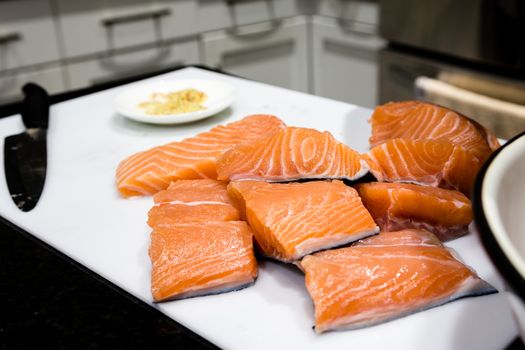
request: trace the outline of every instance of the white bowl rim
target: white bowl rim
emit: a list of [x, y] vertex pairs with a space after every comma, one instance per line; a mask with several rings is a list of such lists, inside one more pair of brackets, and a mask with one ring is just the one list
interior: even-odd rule
[[490, 187], [494, 181], [502, 177], [499, 165], [505, 165], [520, 148], [515, 147], [525, 141], [525, 132], [522, 132], [511, 139], [492, 154], [486, 161], [478, 173], [472, 197], [475, 224], [483, 245], [494, 264], [511, 288], [525, 301], [525, 261], [520, 255], [514, 247], [505, 232], [504, 228], [498, 215], [486, 216], [485, 212], [489, 210], [497, 213], [497, 209], [490, 197]]

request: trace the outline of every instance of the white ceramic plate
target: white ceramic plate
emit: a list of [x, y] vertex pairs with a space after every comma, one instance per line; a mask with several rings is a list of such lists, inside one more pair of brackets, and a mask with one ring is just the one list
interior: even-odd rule
[[[190, 122], [206, 118], [216, 114], [230, 106], [233, 101], [234, 94], [234, 90], [232, 86], [226, 83], [210, 80], [186, 79], [188, 80], [165, 80], [139, 85], [124, 91], [115, 98], [114, 104], [116, 111], [124, 116], [137, 121], [156, 124], [177, 124]], [[161, 115], [154, 115], [146, 114], [142, 109], [138, 107], [139, 103], [150, 99], [152, 93], [164, 93], [182, 90], [190, 88], [196, 89], [203, 92], [207, 95], [207, 99], [203, 104], [206, 109], [193, 112]]]

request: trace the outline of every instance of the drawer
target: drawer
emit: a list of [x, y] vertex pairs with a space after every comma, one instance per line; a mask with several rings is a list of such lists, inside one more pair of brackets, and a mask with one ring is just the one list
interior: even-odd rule
[[323, 17], [324, 16], [312, 16], [312, 24], [314, 35], [326, 42], [339, 42], [358, 47], [366, 48], [372, 51], [377, 51], [385, 45], [385, 41], [377, 33], [368, 31], [363, 27], [342, 26], [340, 21], [336, 19]]
[[159, 0], [102, 0], [82, 1], [56, 0], [59, 14], [59, 23], [64, 39], [65, 53], [68, 58], [94, 53], [109, 52], [113, 50], [131, 47], [189, 35], [196, 32], [194, 4], [191, 0], [165, 1]]
[[68, 64], [67, 68], [70, 84], [70, 88], [75, 89], [109, 81], [156, 71], [167, 67], [184, 64], [194, 64], [199, 62], [199, 46], [197, 40], [190, 40], [169, 45], [120, 54], [97, 58]]
[[24, 84], [28, 82], [33, 82], [38, 84], [45, 88], [48, 93], [52, 94], [64, 91], [66, 88], [64, 78], [63, 68], [58, 67], [49, 67], [49, 68], [34, 70], [36, 69], [30, 69], [18, 72], [19, 73], [0, 73], [0, 104], [10, 102], [22, 98], [21, 89]]
[[226, 72], [231, 73], [254, 80], [301, 91], [308, 92], [308, 53], [307, 22], [303, 17], [283, 20], [277, 23], [273, 22], [265, 22], [242, 26], [235, 33], [225, 30], [203, 34], [203, 53], [204, 63], [209, 66], [220, 68]]
[[20, 0], [18, 1], [4, 1], [0, 2], [0, 71], [47, 62], [57, 61], [59, 58], [59, 53], [54, 24], [49, 1], [39, 0]]
[[330, 17], [338, 18], [350, 21], [377, 26], [379, 22], [379, 6], [377, 1], [371, 0], [325, 0], [317, 2], [317, 14]]
[[314, 16], [312, 23], [313, 81], [315, 94], [321, 96], [371, 108], [377, 105], [378, 97], [378, 54], [386, 43], [375, 34], [343, 30], [336, 19]]
[[228, 28], [270, 20], [277, 18], [283, 18], [301, 14], [303, 0], [196, 0], [198, 15], [197, 20], [199, 32], [203, 32], [220, 29]]

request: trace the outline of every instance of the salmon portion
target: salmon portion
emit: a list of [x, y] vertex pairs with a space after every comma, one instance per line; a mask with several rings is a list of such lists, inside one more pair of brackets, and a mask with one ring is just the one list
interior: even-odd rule
[[457, 191], [411, 184], [395, 183], [366, 183], [355, 185], [364, 204], [382, 231], [392, 231], [409, 228], [425, 229], [433, 233], [442, 241], [451, 240], [467, 233], [469, 224], [473, 218], [471, 202], [466, 196]]
[[176, 224], [202, 222], [229, 221], [235, 221], [240, 220], [240, 213], [228, 196], [226, 183], [216, 180], [203, 179], [199, 180], [181, 180], [171, 183], [168, 189], [160, 191], [153, 196], [155, 204], [152, 209], [148, 212], [148, 224], [153, 228], [160, 226], [170, 226]]
[[356, 191], [339, 180], [283, 184], [258, 181], [233, 181], [228, 186], [228, 191], [235, 200], [241, 203], [240, 207], [246, 209], [244, 215], [253, 230], [257, 245], [263, 255], [285, 262], [291, 262], [313, 252], [349, 243], [378, 232], [378, 228], [370, 215], [363, 205]]
[[155, 301], [161, 301], [229, 291], [242, 288], [254, 282], [257, 272], [257, 267], [253, 247], [253, 233], [245, 222], [239, 221], [240, 215], [227, 194], [226, 182], [206, 179], [198, 180], [181, 180], [171, 183], [167, 189], [159, 192], [153, 197], [155, 204], [148, 214], [148, 223], [153, 229], [151, 235], [150, 256], [152, 264], [152, 293]]
[[267, 115], [253, 115], [236, 122], [215, 127], [209, 131], [201, 133], [193, 137], [160, 146], [134, 154], [121, 162], [118, 167], [116, 173], [117, 188], [123, 197], [150, 195], [167, 188], [170, 182], [182, 179], [199, 179], [203, 178], [216, 179], [217, 175], [216, 168], [216, 161], [225, 151], [235, 145], [266, 137], [285, 127], [284, 123], [275, 116]]
[[156, 205], [149, 210], [148, 215], [148, 223], [151, 227], [168, 226], [186, 223], [212, 222], [237, 221], [241, 219], [238, 210], [233, 206], [220, 203], [200, 203], [180, 203], [162, 204]]
[[376, 107], [370, 121], [372, 125], [372, 135], [369, 140], [370, 144], [374, 147], [391, 139], [397, 138], [414, 139], [425, 139], [444, 140], [463, 147], [466, 150], [473, 152], [480, 160], [484, 161], [492, 151], [499, 147], [499, 143], [493, 134], [476, 122], [456, 112], [444, 107], [419, 101], [406, 101], [404, 102], [392, 102]]
[[167, 227], [156, 227], [151, 234], [151, 242], [149, 254], [152, 263], [151, 282], [151, 288], [153, 297], [156, 302], [197, 296], [224, 292], [243, 288], [253, 283], [257, 275], [257, 265], [253, 250], [252, 233], [246, 222], [233, 221], [229, 222], [220, 222], [196, 223], [189, 225], [174, 225]]
[[207, 202], [219, 202], [228, 204], [232, 204], [227, 192], [227, 182], [220, 181], [209, 179], [198, 179], [196, 180], [180, 180], [172, 182], [166, 190], [156, 193], [153, 197], [154, 203], [159, 204], [167, 203], [175, 201], [188, 202], [194, 202], [198, 201]]
[[396, 245], [428, 245], [443, 246], [442, 242], [435, 235], [424, 229], [405, 229], [403, 230], [386, 232], [386, 231], [374, 236], [368, 237], [355, 243], [353, 246], [365, 246], [372, 245], [376, 246], [385, 245], [391, 246]]
[[247, 221], [246, 212], [246, 205], [244, 197], [253, 189], [259, 187], [266, 187], [266, 182], [254, 180], [244, 180], [240, 181], [231, 181], [227, 187], [227, 192], [229, 197], [233, 203], [235, 207], [239, 210], [242, 220]]
[[266, 138], [233, 147], [220, 158], [217, 164], [218, 180], [238, 180], [245, 179], [271, 181], [289, 181], [301, 179], [355, 179], [367, 174], [368, 166], [359, 153], [339, 142], [328, 132], [320, 132], [313, 129], [293, 127], [288, 127]]
[[365, 157], [368, 162], [371, 171], [378, 181], [399, 182], [406, 182], [457, 190], [470, 197], [476, 176], [482, 164], [475, 154], [447, 141], [422, 139], [418, 140], [402, 139], [391, 139], [371, 149]]
[[356, 329], [371, 326], [405, 316], [453, 301], [461, 298], [496, 293], [495, 289], [477, 276], [475, 272], [457, 260], [451, 252], [441, 245], [435, 236], [424, 230], [406, 230], [395, 232], [384, 232], [359, 242], [350, 247], [325, 251], [304, 257], [300, 264], [305, 273], [306, 286], [315, 306], [315, 330], [319, 333], [332, 330], [341, 330]]

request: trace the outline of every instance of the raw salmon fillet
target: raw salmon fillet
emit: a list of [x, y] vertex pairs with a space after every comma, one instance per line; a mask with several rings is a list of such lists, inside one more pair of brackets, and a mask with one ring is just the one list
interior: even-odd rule
[[325, 251], [304, 257], [300, 264], [305, 273], [306, 286], [315, 306], [315, 330], [319, 333], [331, 330], [346, 330], [367, 327], [405, 316], [453, 301], [461, 298], [496, 293], [495, 289], [477, 276], [475, 272], [463, 264], [430, 233], [422, 230], [405, 230], [396, 232], [384, 232], [359, 242], [349, 247]]
[[135, 154], [122, 161], [116, 170], [117, 187], [123, 197], [150, 195], [168, 187], [170, 182], [181, 179], [194, 179], [205, 178], [216, 179], [216, 161], [228, 148], [241, 143], [248, 142], [271, 135], [285, 126], [283, 122], [273, 115], [253, 115], [236, 122], [215, 127], [209, 131], [198, 134], [194, 137], [160, 146]]
[[466, 195], [470, 196], [478, 170], [481, 166], [481, 162], [475, 154], [447, 141], [421, 139], [417, 140], [403, 139], [391, 139], [371, 149], [365, 157], [372, 173], [378, 181], [399, 182], [406, 182], [458, 190]]
[[328, 132], [321, 132], [313, 129], [293, 127], [287, 127], [266, 138], [233, 147], [220, 158], [217, 164], [218, 180], [235, 180], [246, 179], [272, 181], [289, 181], [301, 179], [356, 179], [368, 173], [368, 166], [359, 153], [339, 142]]
[[155, 302], [219, 293], [244, 288], [253, 283], [257, 275], [257, 265], [253, 250], [252, 233], [246, 222], [236, 221], [228, 222], [206, 222], [178, 225], [172, 225], [168, 227], [156, 227], [151, 234], [151, 242], [149, 253], [152, 264], [151, 281], [152, 294]]
[[442, 241], [451, 240], [467, 233], [469, 224], [473, 218], [471, 202], [466, 196], [457, 191], [411, 184], [375, 182], [355, 185], [366, 208], [368, 209], [375, 221], [380, 227], [382, 231], [392, 231], [409, 228], [418, 228], [425, 229], [433, 233]]
[[191, 202], [199, 201], [218, 202], [232, 204], [227, 192], [227, 182], [209, 179], [197, 179], [195, 180], [180, 180], [171, 182], [167, 189], [167, 190], [156, 193], [153, 197], [154, 203], [158, 204], [176, 201]]
[[372, 148], [390, 139], [398, 138], [413, 139], [443, 139], [472, 152], [481, 160], [485, 160], [492, 151], [500, 146], [496, 136], [476, 122], [456, 112], [444, 107], [419, 101], [406, 101], [404, 102], [392, 102], [376, 107], [370, 120], [372, 127], [372, 135], [369, 140]]
[[228, 186], [228, 191], [235, 200], [241, 203], [241, 208], [245, 208], [245, 216], [253, 231], [258, 246], [262, 255], [286, 262], [291, 262], [299, 259], [303, 256], [316, 251], [346, 244], [378, 232], [378, 228], [370, 215], [363, 205], [356, 191], [352, 188], [347, 186], [340, 180], [300, 183], [268, 183], [260, 181], [233, 181]]
[[226, 183], [221, 181], [206, 179], [201, 179], [197, 180], [180, 180], [171, 183], [168, 189], [160, 191], [153, 196], [155, 204], [148, 214], [148, 224], [154, 228], [160, 226], [169, 226], [174, 224], [203, 222], [226, 221], [235, 221], [240, 220], [240, 215], [238, 210], [228, 196]]
[[244, 197], [253, 189], [259, 187], [267, 187], [267, 183], [262, 181], [252, 180], [243, 180], [239, 181], [231, 181], [227, 187], [227, 192], [229, 197], [234, 204], [235, 207], [239, 210], [242, 220], [247, 221], [246, 212], [246, 205]]

